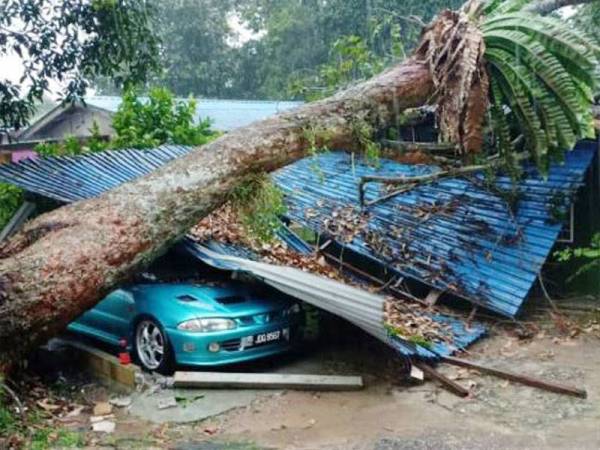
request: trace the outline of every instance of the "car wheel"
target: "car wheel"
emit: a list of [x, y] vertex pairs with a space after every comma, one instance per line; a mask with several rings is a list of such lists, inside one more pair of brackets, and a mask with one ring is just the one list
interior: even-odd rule
[[173, 353], [168, 338], [161, 325], [155, 320], [148, 318], [144, 318], [138, 321], [135, 330], [135, 355], [137, 360], [145, 370], [152, 371], [167, 375], [171, 374], [174, 370], [174, 362]]

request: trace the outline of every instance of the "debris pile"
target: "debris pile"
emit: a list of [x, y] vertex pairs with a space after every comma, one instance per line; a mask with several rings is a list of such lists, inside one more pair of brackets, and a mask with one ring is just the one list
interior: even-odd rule
[[423, 307], [415, 303], [405, 302], [401, 302], [393, 297], [387, 296], [384, 308], [384, 318], [386, 328], [391, 334], [428, 348], [433, 343], [438, 343], [443, 342], [452, 345], [451, 330], [449, 326], [434, 320], [431, 316], [423, 313]]
[[[190, 233], [199, 242], [215, 241], [221, 244], [243, 246], [251, 249], [259, 260], [265, 263], [292, 267], [344, 283], [374, 293], [381, 293], [382, 287], [353, 277], [330, 265], [320, 253], [300, 254], [288, 248], [285, 243], [278, 240], [270, 243], [261, 243], [249, 237], [231, 205], [225, 205], [202, 220]], [[386, 296], [384, 316], [384, 325], [389, 334], [428, 348], [434, 343], [452, 344], [452, 333], [449, 326], [435, 321], [422, 305], [409, 301], [404, 301], [391, 296]], [[336, 214], [332, 216], [330, 225], [336, 224], [337, 237], [351, 241], [357, 233], [367, 233], [366, 227], [367, 223], [366, 217], [352, 207], [336, 208]]]
[[369, 214], [352, 205], [341, 205], [333, 208], [323, 220], [323, 229], [322, 231], [342, 242], [351, 243], [357, 235], [368, 232], [367, 228], [368, 226]]
[[261, 243], [249, 236], [231, 206], [225, 205], [206, 217], [195, 227], [190, 231], [190, 235], [200, 242], [206, 242], [212, 240], [222, 244], [233, 245], [242, 245], [252, 250], [261, 262], [278, 265], [286, 265], [339, 281], [348, 282], [348, 278], [327, 263], [324, 257], [317, 254], [303, 255], [291, 250], [282, 242], [277, 240], [269, 243]]

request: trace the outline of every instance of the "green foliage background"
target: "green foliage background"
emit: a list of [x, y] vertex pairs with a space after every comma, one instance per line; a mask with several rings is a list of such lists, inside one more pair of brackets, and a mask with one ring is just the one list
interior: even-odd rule
[[149, 93], [148, 98], [143, 100], [138, 97], [135, 91], [129, 91], [124, 95], [123, 100], [117, 112], [113, 117], [112, 125], [116, 133], [115, 137], [110, 143], [110, 148], [151, 148], [166, 143], [197, 146], [202, 145], [218, 135], [210, 130], [210, 120], [205, 119], [196, 124], [194, 120], [197, 102], [192, 97], [187, 101], [177, 101], [169, 90], [165, 88], [152, 88]]
[[97, 77], [109, 77], [119, 87], [146, 82], [149, 75], [160, 67], [159, 43], [154, 32], [153, 20], [155, 13], [152, 0], [3, 0], [0, 4], [0, 54], [16, 55], [22, 60], [23, 76], [18, 82], [0, 75], [0, 128], [18, 129], [26, 125], [34, 112], [35, 104], [42, 101], [43, 95], [49, 92], [50, 80], [58, 81], [63, 85], [62, 98], [66, 101], [73, 101], [82, 97], [89, 86], [90, 80]]
[[[421, 32], [421, 26], [415, 16], [427, 22], [443, 8], [456, 8], [462, 4], [461, 0], [186, 0], [165, 0], [157, 3], [159, 25], [157, 29], [163, 45], [162, 55], [165, 66], [163, 73], [155, 82], [169, 88], [178, 96], [193, 96], [246, 99], [306, 99], [332, 85], [332, 78], [340, 75], [328, 73], [334, 66], [340, 68], [341, 80], [363, 78], [377, 72], [377, 66], [391, 62], [412, 50]], [[240, 27], [235, 25], [236, 17], [255, 33], [254, 38], [244, 42], [239, 39]], [[105, 80], [99, 80], [100, 92], [111, 94], [120, 92]], [[353, 57], [349, 53], [359, 50], [358, 58], [347, 68]], [[302, 84], [310, 89], [299, 89], [298, 80], [308, 80]]]

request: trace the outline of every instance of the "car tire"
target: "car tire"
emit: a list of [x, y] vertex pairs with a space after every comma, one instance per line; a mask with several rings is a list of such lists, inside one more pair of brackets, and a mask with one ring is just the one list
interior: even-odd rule
[[154, 319], [149, 317], [143, 317], [136, 321], [133, 333], [133, 347], [135, 359], [145, 371], [156, 372], [165, 375], [169, 375], [173, 373], [175, 368], [175, 363], [174, 354], [170, 343], [168, 337], [160, 323]]

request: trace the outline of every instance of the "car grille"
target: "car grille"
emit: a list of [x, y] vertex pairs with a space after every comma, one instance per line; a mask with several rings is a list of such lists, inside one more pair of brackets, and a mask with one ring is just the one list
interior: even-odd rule
[[240, 350], [241, 343], [241, 339], [237, 338], [238, 339], [233, 339], [225, 341], [221, 343], [221, 347], [223, 350], [231, 352]]
[[247, 316], [239, 318], [238, 320], [241, 325], [250, 326], [248, 325], [262, 324], [273, 323], [281, 321], [284, 317], [284, 310], [261, 314], [257, 314], [252, 316]]

